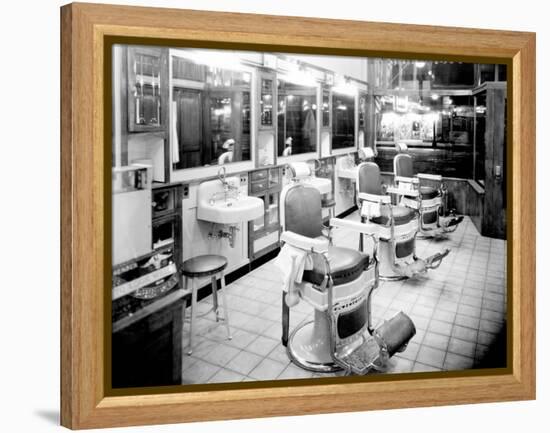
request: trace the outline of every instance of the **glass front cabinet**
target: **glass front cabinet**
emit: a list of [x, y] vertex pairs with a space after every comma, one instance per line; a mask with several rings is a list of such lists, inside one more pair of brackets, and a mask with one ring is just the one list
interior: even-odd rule
[[274, 73], [263, 72], [259, 74], [260, 101], [259, 108], [260, 109], [259, 124], [259, 129], [272, 129], [274, 126], [274, 112], [275, 108], [274, 104], [275, 100], [274, 96], [275, 92], [275, 85], [276, 81]]
[[158, 48], [130, 46], [127, 53], [128, 71], [128, 132], [149, 132], [162, 131], [165, 127], [167, 114], [164, 106], [167, 93], [166, 84], [168, 80], [168, 53], [166, 49]]
[[258, 74], [258, 107], [257, 111], [258, 115], [258, 130], [256, 162], [256, 166], [268, 166], [275, 164], [275, 146], [277, 122], [277, 107], [276, 105], [277, 101], [276, 86], [277, 82], [275, 73], [268, 70], [261, 70]]
[[249, 259], [253, 260], [275, 249], [279, 246], [280, 223], [279, 216], [279, 206], [280, 194], [282, 187], [281, 167], [275, 167], [273, 168], [256, 170], [250, 173], [249, 190], [249, 195], [262, 199], [264, 203], [264, 214], [258, 218], [249, 222]]

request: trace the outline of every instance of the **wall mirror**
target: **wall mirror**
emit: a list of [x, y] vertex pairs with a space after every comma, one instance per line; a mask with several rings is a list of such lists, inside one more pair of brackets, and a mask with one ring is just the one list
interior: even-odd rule
[[171, 110], [172, 163], [174, 170], [205, 166], [222, 165], [251, 159], [251, 89], [252, 73], [240, 64], [238, 57], [229, 52], [220, 57], [218, 53], [213, 53], [206, 50], [190, 50], [181, 54], [171, 56], [172, 105]]
[[317, 144], [317, 111], [318, 107], [317, 98], [317, 87], [313, 82], [309, 85], [298, 84], [282, 78], [277, 80], [277, 92], [278, 96], [277, 115], [277, 142], [278, 156], [283, 157], [306, 153], [316, 152]]
[[333, 91], [332, 96], [332, 149], [341, 149], [355, 146], [355, 94]]
[[[423, 155], [448, 155], [445, 159], [433, 159], [432, 164], [436, 164], [439, 172], [449, 177], [475, 179], [483, 186], [485, 177], [485, 137], [487, 112], [486, 91], [469, 91], [466, 95], [432, 93], [430, 97], [421, 97], [410, 95], [404, 98], [396, 96], [379, 96], [375, 97], [376, 143], [379, 148], [392, 147], [398, 142], [405, 142], [409, 148], [414, 148], [418, 159]], [[489, 110], [491, 115], [500, 123], [504, 123], [504, 111]]]

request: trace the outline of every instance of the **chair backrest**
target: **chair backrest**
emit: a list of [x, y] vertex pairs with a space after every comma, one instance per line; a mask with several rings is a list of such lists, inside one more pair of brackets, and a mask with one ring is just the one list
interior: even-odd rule
[[367, 162], [361, 163], [358, 167], [358, 175], [357, 184], [359, 192], [377, 195], [383, 195], [381, 178], [380, 174], [380, 170], [377, 164], [373, 162]]
[[283, 210], [281, 217], [281, 223], [284, 230], [290, 231], [313, 239], [322, 235], [322, 219], [321, 196], [320, 192], [315, 188], [306, 186], [299, 184], [285, 186], [281, 195]]
[[414, 177], [413, 165], [413, 161], [411, 156], [407, 154], [397, 154], [394, 158], [394, 175], [402, 177], [410, 177], [408, 178]]

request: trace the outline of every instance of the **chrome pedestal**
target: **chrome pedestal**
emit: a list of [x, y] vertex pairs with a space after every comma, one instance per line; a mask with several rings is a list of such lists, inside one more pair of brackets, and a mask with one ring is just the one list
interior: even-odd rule
[[315, 310], [314, 315], [314, 320], [299, 326], [292, 333], [288, 341], [287, 350], [288, 355], [292, 362], [309, 371], [326, 373], [339, 371], [343, 369], [335, 364], [331, 355], [330, 340], [331, 342], [329, 322], [325, 312]]

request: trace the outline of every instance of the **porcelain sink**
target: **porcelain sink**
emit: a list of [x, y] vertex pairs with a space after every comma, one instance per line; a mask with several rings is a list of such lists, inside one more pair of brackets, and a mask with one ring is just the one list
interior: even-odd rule
[[228, 188], [224, 188], [223, 183], [219, 180], [215, 180], [204, 182], [199, 185], [198, 195], [197, 218], [201, 220], [221, 224], [235, 224], [255, 219], [264, 214], [264, 201], [256, 197], [245, 196], [237, 193], [237, 189], [239, 184], [239, 178], [227, 178]]
[[342, 157], [337, 159], [336, 166], [336, 176], [340, 178], [350, 179], [354, 181], [356, 180], [358, 167], [353, 160], [347, 157]]
[[351, 179], [351, 180], [355, 181], [357, 176], [357, 166], [355, 166], [351, 168], [344, 168], [337, 170], [337, 176], [341, 178]]

